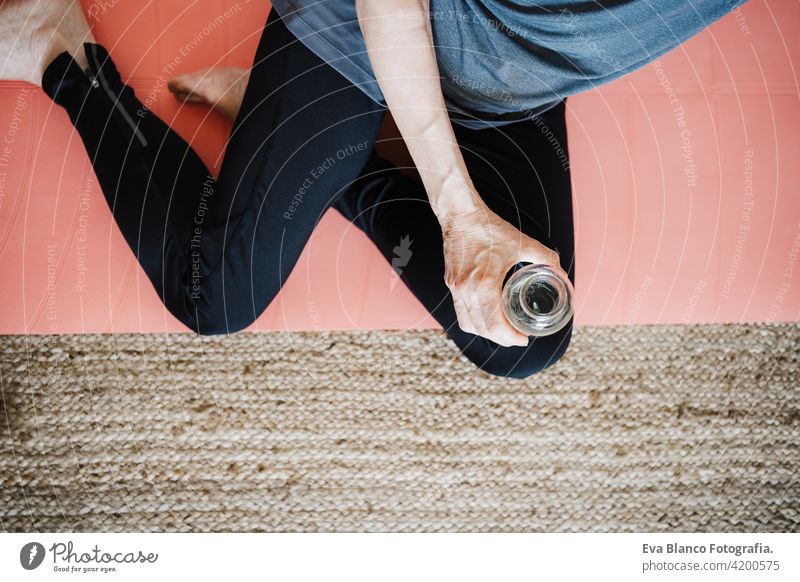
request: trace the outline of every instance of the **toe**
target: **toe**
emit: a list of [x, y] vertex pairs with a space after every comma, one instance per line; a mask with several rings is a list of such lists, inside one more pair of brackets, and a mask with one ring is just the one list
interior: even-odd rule
[[193, 93], [180, 90], [171, 90], [176, 99], [186, 103], [206, 103], [205, 99]]
[[184, 98], [192, 93], [193, 86], [194, 84], [189, 82], [188, 76], [184, 75], [180, 75], [169, 79], [167, 85], [169, 90], [177, 96], [181, 98]]

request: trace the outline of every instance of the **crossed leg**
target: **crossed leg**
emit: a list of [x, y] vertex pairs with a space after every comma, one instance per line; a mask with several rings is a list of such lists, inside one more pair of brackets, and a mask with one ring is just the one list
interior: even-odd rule
[[351, 185], [368, 159], [385, 111], [295, 39], [273, 10], [266, 25], [234, 125], [218, 180], [214, 180], [192, 148], [138, 100], [131, 89], [125, 85], [104, 48], [90, 43], [82, 47], [88, 60], [87, 73], [68, 52], [60, 53], [44, 71], [42, 86], [54, 101], [65, 108], [84, 143], [117, 224], [168, 310], [187, 326], [201, 334], [232, 333], [252, 323], [273, 300], [290, 273], [320, 218], [339, 194]]
[[[465, 356], [486, 372], [507, 377], [524, 378], [553, 364], [565, 353], [571, 337], [572, 323], [554, 335], [530, 339], [526, 347], [503, 347], [482, 337], [464, 332], [459, 328], [452, 299], [444, 281], [444, 261], [441, 231], [421, 183], [401, 173], [390, 164], [373, 156], [359, 179], [335, 205], [340, 212], [365, 232], [389, 262], [397, 261], [397, 249], [406, 245], [408, 251], [398, 272], [403, 281], [443, 327]], [[559, 252], [562, 266], [574, 282], [574, 243], [571, 189], [566, 140], [565, 106], [563, 102], [539, 118], [502, 127], [477, 130], [456, 126], [455, 131], [471, 177], [480, 195], [493, 211], [520, 230]]]
[[[442, 326], [468, 359], [487, 372], [508, 377], [526, 377], [555, 363], [567, 351], [572, 331], [571, 325], [551, 336], [531, 339], [527, 347], [503, 347], [482, 337], [464, 332], [459, 328], [452, 300], [444, 281], [444, 262], [441, 232], [421, 183], [405, 175], [373, 153], [358, 179], [333, 206], [367, 235], [391, 264], [397, 267], [397, 274]], [[455, 126], [456, 135], [473, 181], [481, 195], [492, 210], [522, 231], [559, 252], [563, 267], [574, 281], [574, 245], [572, 201], [564, 102], [537, 118], [501, 127], [478, 130]], [[241, 94], [248, 83], [246, 72], [227, 69], [211, 69], [176, 77], [170, 87], [185, 100], [208, 104], [227, 117], [233, 117], [238, 109], [237, 94]]]
[[[234, 332], [252, 323], [279, 292], [322, 214], [332, 205], [367, 233], [390, 262], [401, 239], [413, 240], [414, 251], [400, 275], [469, 359], [489, 373], [523, 378], [554, 363], [568, 347], [570, 327], [553, 336], [532, 340], [525, 348], [506, 348], [460, 330], [444, 279], [441, 234], [421, 185], [371, 154], [384, 111], [296, 40], [273, 12], [266, 26], [242, 99], [232, 103], [240, 106], [219, 179], [215, 182], [190, 146], [146, 108], [125, 85], [104, 48], [92, 43], [58, 54], [43, 72], [41, 85], [66, 110], [84, 142], [116, 222], [169, 311], [198, 333]], [[493, 210], [526, 233], [559, 250], [566, 270], [572, 273], [572, 224], [569, 173], [559, 162], [553, 143], [534, 121], [481, 131], [456, 129], [476, 187]], [[566, 151], [563, 104], [546, 115], [549, 134]]]

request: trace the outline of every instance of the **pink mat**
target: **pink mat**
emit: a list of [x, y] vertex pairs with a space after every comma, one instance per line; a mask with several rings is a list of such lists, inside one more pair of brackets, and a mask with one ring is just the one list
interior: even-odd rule
[[[661, 60], [618, 82], [569, 100], [569, 120], [577, 232], [577, 323], [586, 324], [798, 321], [800, 314], [800, 102], [797, 67], [800, 58], [800, 5], [793, 0], [754, 0]], [[165, 332], [185, 329], [164, 308], [115, 227], [83, 149], [65, 114], [40, 92], [22, 84], [5, 83], [0, 86], [0, 264], [3, 276], [0, 333]], [[181, 107], [165, 90], [165, 79], [175, 72], [217, 65], [248, 65], [268, 10], [266, 3], [208, 1], [191, 3], [163, 0], [147, 3], [83, 1], [98, 24], [98, 35], [141, 98], [194, 145], [208, 164], [217, 169], [229, 127], [216, 116], [198, 107]], [[281, 295], [251, 329], [436, 328], [436, 324], [402, 285], [393, 286], [391, 269], [363, 236], [332, 211], [317, 230]]]

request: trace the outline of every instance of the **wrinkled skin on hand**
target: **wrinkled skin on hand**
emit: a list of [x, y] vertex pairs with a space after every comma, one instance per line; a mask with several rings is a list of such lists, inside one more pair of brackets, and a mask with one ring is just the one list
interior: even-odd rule
[[558, 253], [523, 233], [490, 210], [486, 205], [482, 203], [467, 212], [460, 212], [442, 222], [445, 263], [445, 281], [451, 292], [460, 328], [466, 332], [482, 336], [502, 346], [527, 346], [529, 338], [515, 329], [506, 318], [502, 305], [502, 287], [507, 271], [520, 262], [548, 265], [566, 279], [567, 275], [560, 266]]

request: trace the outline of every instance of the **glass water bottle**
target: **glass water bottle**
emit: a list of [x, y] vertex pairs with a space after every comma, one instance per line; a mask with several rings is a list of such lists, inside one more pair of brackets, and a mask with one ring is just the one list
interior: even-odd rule
[[517, 330], [526, 335], [537, 337], [550, 335], [562, 329], [570, 320], [573, 314], [572, 299], [574, 290], [570, 281], [561, 277], [550, 266], [529, 264], [512, 271], [503, 288], [503, 305], [506, 317]]

